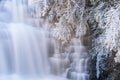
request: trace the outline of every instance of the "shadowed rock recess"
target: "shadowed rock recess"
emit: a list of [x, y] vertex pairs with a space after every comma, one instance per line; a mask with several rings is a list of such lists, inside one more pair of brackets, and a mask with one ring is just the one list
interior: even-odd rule
[[[120, 72], [120, 2], [119, 0], [38, 0], [38, 2], [31, 4], [32, 5], [34, 5], [34, 7], [40, 4], [42, 4], [42, 7], [36, 7], [40, 9], [40, 12], [37, 8], [36, 11], [37, 14], [38, 12], [43, 21], [45, 20], [49, 25], [49, 27], [48, 27], [51, 32], [53, 37], [55, 38], [56, 42], [59, 46], [57, 49], [58, 51], [57, 50], [58, 53], [67, 51], [64, 49], [66, 49], [72, 45], [72, 40], [75, 38], [79, 40], [86, 49], [87, 53], [89, 54], [90, 62], [89, 66], [93, 66], [91, 67], [89, 67], [88, 72], [89, 70], [90, 78], [92, 80], [120, 80], [120, 76], [119, 78]], [[41, 3], [37, 3], [40, 2], [41, 1]]]

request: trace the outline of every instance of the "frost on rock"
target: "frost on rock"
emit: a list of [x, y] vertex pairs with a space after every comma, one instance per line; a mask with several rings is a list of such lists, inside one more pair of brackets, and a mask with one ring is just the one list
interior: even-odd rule
[[[41, 11], [38, 11], [38, 9], [36, 9], [37, 11], [41, 16], [41, 18], [46, 19], [44, 20], [48, 21], [49, 25], [48, 27], [52, 30], [52, 34], [54, 38], [63, 42], [64, 43], [65, 43], [71, 40], [71, 38], [76, 37], [80, 37], [84, 35], [85, 35], [86, 31], [86, 21], [84, 16], [85, 10], [85, 0], [42, 0], [42, 1], [43, 7], [42, 6]], [[41, 1], [41, 0], [37, 0], [37, 1]]]
[[[95, 10], [94, 19], [95, 17], [97, 24], [98, 22], [98, 27], [96, 28], [102, 29], [102, 30], [101, 34], [98, 34], [100, 35], [93, 40], [95, 41], [93, 45], [95, 45], [94, 50], [97, 55], [97, 61], [96, 63], [97, 67], [96, 65], [97, 74], [97, 78], [99, 78], [99, 75], [102, 74], [102, 70], [107, 70], [105, 69], [104, 69], [105, 64], [107, 66], [104, 62], [104, 60], [108, 58], [110, 56], [107, 56], [114, 53], [110, 53], [110, 51], [115, 50], [119, 50], [120, 48], [120, 5], [119, 1], [116, 5], [112, 6], [114, 5], [109, 6], [111, 5], [108, 6], [105, 2], [101, 2], [95, 9], [94, 12]], [[115, 62], [119, 62], [120, 62], [119, 59], [120, 61], [120, 57], [119, 54], [116, 54], [116, 57], [114, 58]], [[102, 66], [103, 64], [104, 66]], [[106, 57], [103, 57], [104, 56]], [[102, 57], [104, 58], [101, 58]]]
[[29, 0], [28, 2], [29, 10], [29, 14], [30, 14], [32, 18], [36, 19], [40, 19], [41, 15], [42, 12], [41, 12], [43, 8], [45, 5], [43, 4], [45, 4], [44, 0]]
[[[85, 4], [85, 0], [54, 0], [54, 4], [51, 6], [50, 6], [51, 8], [48, 14], [48, 19], [51, 24], [54, 24], [54, 28], [53, 35], [56, 39], [62, 40], [62, 42], [69, 42], [67, 41], [71, 40], [72, 37], [78, 37], [85, 34], [86, 30], [85, 28], [86, 26], [84, 23], [84, 19], [83, 19]], [[84, 30], [84, 34], [83, 32]]]
[[101, 33], [100, 37], [98, 37], [96, 41], [99, 42], [100, 45], [111, 50], [115, 48], [119, 48], [120, 46], [120, 42], [119, 37], [120, 39], [120, 32], [119, 34], [120, 30], [120, 5], [118, 4], [117, 6], [113, 7], [112, 7], [108, 10], [107, 8], [104, 12], [104, 9], [103, 12], [98, 11], [95, 16], [96, 20], [99, 24], [98, 23], [98, 27], [104, 30], [102, 34]]

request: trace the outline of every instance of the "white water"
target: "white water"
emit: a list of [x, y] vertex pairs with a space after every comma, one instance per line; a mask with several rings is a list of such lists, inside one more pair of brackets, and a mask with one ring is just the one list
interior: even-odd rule
[[[42, 29], [32, 26], [28, 25], [28, 23], [25, 24], [25, 21], [27, 17], [24, 15], [26, 15], [25, 11], [27, 10], [27, 6], [26, 2], [22, 2], [25, 0], [5, 0], [7, 1], [2, 0], [0, 3], [0, 80], [67, 80], [65, 77], [70, 74], [71, 79], [74, 80], [88, 80], [89, 76], [87, 72], [88, 57], [87, 59], [86, 54], [84, 56], [81, 47], [82, 46], [81, 44], [78, 46], [74, 45], [74, 49], [75, 49], [74, 53], [54, 53], [54, 55], [52, 57], [48, 58], [48, 53], [49, 55], [47, 44], [49, 40], [48, 36], [48, 32]], [[55, 75], [55, 76], [49, 72], [53, 72], [49, 70], [52, 69]], [[62, 77], [61, 76], [61, 75], [67, 75]], [[73, 69], [73, 71], [69, 71], [72, 69]], [[72, 62], [70, 61], [72, 58]], [[49, 65], [49, 61], [50, 59], [50, 63]], [[72, 56], [69, 55], [73, 54], [72, 55]], [[83, 55], [83, 57], [80, 56]], [[53, 69], [50, 68], [52, 67]]]
[[72, 47], [74, 50], [73, 54], [72, 52], [70, 57], [72, 61], [72, 65], [71, 63], [69, 70], [68, 71], [69, 74], [67, 75], [69, 76], [73, 79], [71, 80], [89, 80], [88, 65], [89, 67], [88, 63], [89, 59], [89, 55], [86, 51], [84, 46], [82, 45], [81, 40], [80, 42], [78, 38], [78, 41], [77, 39], [73, 40], [74, 44]]
[[89, 80], [89, 76], [88, 67], [89, 66], [88, 63], [89, 59], [89, 55], [86, 51], [85, 48], [79, 40], [80, 39], [77, 39], [73, 40], [73, 42], [74, 44], [67, 49], [65, 53], [54, 53], [54, 55], [50, 58], [50, 62], [52, 67], [52, 72], [56, 75], [62, 75], [70, 79], [71, 80]]

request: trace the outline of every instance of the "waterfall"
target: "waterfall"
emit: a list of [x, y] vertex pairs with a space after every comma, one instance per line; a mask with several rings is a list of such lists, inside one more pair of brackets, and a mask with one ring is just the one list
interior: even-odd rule
[[[0, 38], [1, 46], [1, 56], [0, 61], [6, 61], [2, 64], [0, 64], [0, 66], [4, 66], [1, 68], [0, 69], [1, 73], [5, 73], [22, 74], [42, 74], [47, 72], [49, 72], [45, 70], [48, 70], [48, 64], [46, 58], [47, 60], [47, 54], [46, 41], [47, 39], [45, 37], [46, 33], [41, 30], [32, 28], [33, 27], [24, 24], [20, 24], [10, 23], [10, 24], [5, 26], [5, 28], [1, 29], [1, 36], [4, 36], [4, 38]], [[42, 37], [37, 37], [40, 36]]]
[[[48, 58], [47, 53], [48, 55], [47, 48], [47, 39], [48, 41], [47, 35], [45, 30], [28, 25], [24, 23], [24, 5], [26, 6], [24, 2], [23, 1], [25, 0], [5, 0], [7, 1], [2, 0], [0, 3], [0, 19], [1, 17], [0, 22], [0, 45], [0, 80], [9, 80], [10, 77], [11, 79], [12, 80], [23, 80], [25, 79], [21, 77], [23, 76], [23, 77], [27, 76], [32, 77], [36, 76], [40, 77], [49, 74], [49, 69]], [[8, 15], [8, 17], [5, 16]], [[35, 78], [32, 79], [35, 80]]]
[[15, 0], [12, 0], [12, 4], [13, 12], [12, 10], [13, 17], [13, 21], [19, 21], [17, 22], [23, 21], [24, 23], [24, 12], [23, 12], [25, 5], [24, 6], [25, 2], [23, 5], [23, 0], [17, 0], [19, 1]]
[[50, 57], [51, 69], [53, 74], [58, 75], [64, 76], [71, 80], [89, 80], [90, 77], [88, 69], [90, 57], [88, 56], [90, 56], [83, 45], [82, 44], [80, 39], [73, 39], [73, 45], [69, 46], [70, 47], [66, 49], [64, 53], [60, 53], [59, 50], [56, 54], [56, 52], [53, 54], [54, 55]]
[[54, 51], [53, 50], [52, 56], [50, 56], [49, 47], [51, 43], [54, 47], [52, 47], [53, 49], [54, 50], [57, 48], [54, 48], [56, 44], [53, 39], [53, 43], [51, 42], [50, 41], [50, 34], [48, 30], [39, 27], [43, 27], [44, 26], [37, 27], [33, 26], [28, 23], [26, 23], [28, 19], [26, 15], [27, 15], [28, 1], [26, 0], [1, 0], [0, 3], [0, 50], [0, 80], [70, 80], [68, 79], [77, 80], [87, 80], [89, 79], [88, 68], [88, 63], [89, 57], [88, 59], [88, 54], [84, 48], [82, 47], [84, 47], [81, 42], [79, 43], [75, 43], [79, 41], [80, 40], [76, 40], [72, 42], [75, 44], [71, 46], [74, 50], [74, 52], [69, 52], [71, 49], [68, 48], [69, 51], [66, 50], [64, 53], [54, 53]]
[[74, 50], [73, 54], [72, 52], [70, 57], [72, 60], [72, 64], [70, 66], [69, 71], [68, 74], [69, 72], [68, 76], [72, 78], [74, 80], [89, 80], [88, 65], [89, 59], [89, 55], [86, 51], [84, 46], [82, 45], [81, 41], [80, 41], [76, 39], [74, 41], [74, 45], [72, 46]]

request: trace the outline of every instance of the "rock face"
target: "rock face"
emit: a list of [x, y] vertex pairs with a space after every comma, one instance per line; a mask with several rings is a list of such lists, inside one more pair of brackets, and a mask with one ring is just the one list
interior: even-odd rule
[[91, 56], [91, 64], [92, 68], [90, 70], [91, 76], [91, 80], [120, 80], [120, 76], [119, 78], [120, 72], [120, 63], [119, 59], [120, 53], [119, 55], [120, 43], [120, 1], [118, 0], [37, 0], [35, 1], [40, 1], [41, 6], [38, 6], [39, 4], [37, 3], [37, 7], [34, 8], [38, 8], [40, 9], [35, 9], [35, 13], [39, 14], [42, 19], [48, 22], [49, 26], [49, 28], [53, 37], [54, 37], [56, 41], [59, 45], [58, 46], [59, 51], [64, 52], [66, 48], [70, 46], [73, 38], [76, 38], [82, 41], [83, 45], [84, 45]]
[[[117, 18], [120, 17], [119, 14], [119, 1], [116, 0], [112, 1], [113, 0], [109, 1], [110, 0], [106, 1], [101, 1], [97, 0], [96, 3], [94, 0], [92, 3], [94, 7], [94, 10], [92, 10], [94, 14], [93, 22], [88, 23], [91, 25], [90, 27], [92, 35], [92, 45], [93, 43], [92, 47], [93, 49], [91, 51], [92, 54], [95, 54], [93, 58], [94, 64], [96, 61], [95, 67], [96, 65], [96, 71], [95, 69], [96, 73], [95, 72], [96, 76], [97, 77], [94, 77], [95, 75], [92, 77], [97, 79], [94, 80], [118, 80], [120, 79], [119, 76], [119, 71], [120, 73], [119, 68], [120, 68], [119, 66], [120, 64], [115, 62], [116, 59], [116, 62], [119, 62], [118, 58], [119, 56], [118, 51], [120, 47], [119, 42], [120, 37], [119, 34], [119, 22], [120, 20]], [[116, 54], [118, 54], [116, 58], [115, 58]], [[93, 70], [94, 72], [94, 69]]]

